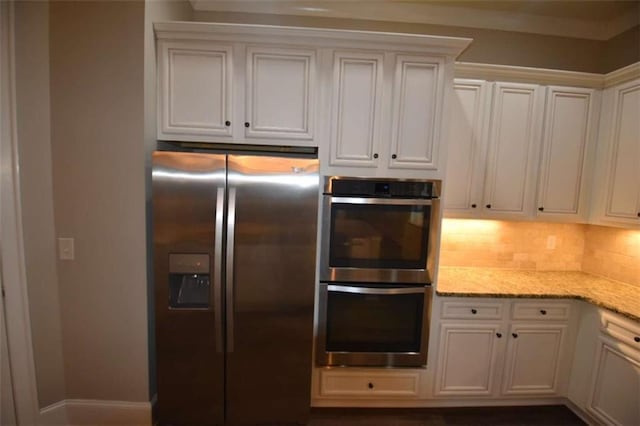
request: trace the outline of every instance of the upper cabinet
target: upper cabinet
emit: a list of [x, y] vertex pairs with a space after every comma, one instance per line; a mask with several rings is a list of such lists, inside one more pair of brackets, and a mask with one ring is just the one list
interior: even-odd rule
[[212, 41], [170, 41], [160, 40], [159, 45], [159, 100], [158, 139], [212, 142], [226, 142], [239, 139], [268, 139], [308, 141], [313, 141], [316, 83], [316, 52], [311, 49], [289, 49], [266, 46], [254, 47], [237, 43], [223, 44]]
[[407, 34], [251, 25], [173, 22], [153, 24], [157, 40], [158, 70], [158, 140], [164, 140], [318, 147], [322, 170], [324, 174], [365, 175], [395, 177], [443, 177], [445, 152], [443, 125], [447, 117], [447, 98], [452, 82], [454, 58], [470, 43], [470, 39]]
[[628, 83], [605, 89], [603, 96], [603, 110], [599, 138], [599, 148], [597, 157], [595, 186], [596, 194], [593, 210], [593, 221], [598, 223], [628, 225], [640, 228], [640, 80], [635, 80]]

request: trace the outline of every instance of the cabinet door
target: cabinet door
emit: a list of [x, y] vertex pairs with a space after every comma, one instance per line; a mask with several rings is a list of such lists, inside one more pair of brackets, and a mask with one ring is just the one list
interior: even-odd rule
[[507, 357], [503, 382], [503, 394], [556, 394], [560, 371], [560, 364], [566, 332], [566, 325], [546, 325], [513, 325], [508, 336]]
[[640, 80], [615, 88], [613, 94], [613, 118], [608, 138], [610, 142], [609, 167], [607, 182], [605, 206], [605, 218], [633, 224], [640, 225], [640, 93]]
[[484, 208], [494, 217], [526, 217], [532, 215], [534, 197], [535, 177], [537, 170], [538, 151], [542, 126], [541, 113], [543, 102], [541, 87], [537, 85], [510, 83], [495, 83], [492, 108], [491, 127], [488, 144], [487, 174], [485, 183]]
[[232, 137], [231, 125], [232, 68], [232, 46], [203, 42], [172, 42], [160, 41], [159, 46], [158, 78], [160, 90], [158, 100], [159, 109], [158, 126], [158, 140], [172, 140], [211, 141], [218, 137]]
[[501, 331], [499, 323], [464, 324], [443, 322], [440, 331], [439, 353], [436, 377], [435, 394], [439, 396], [456, 395], [480, 396], [493, 394], [499, 344], [504, 338]]
[[547, 90], [547, 94], [542, 156], [538, 187], [539, 187], [537, 202], [538, 216], [566, 217], [575, 220], [585, 220], [586, 195], [585, 186], [587, 153], [593, 133], [592, 129], [594, 120], [594, 90], [551, 86]]
[[599, 350], [594, 368], [595, 374], [588, 406], [588, 411], [607, 424], [616, 425], [640, 425], [640, 353], [630, 349], [609, 339], [601, 337], [599, 343]]
[[395, 63], [392, 133], [389, 160], [389, 168], [405, 168], [435, 170], [442, 166], [438, 162], [440, 138], [441, 109], [444, 87], [443, 75], [444, 60], [440, 58], [403, 55], [397, 55]]
[[330, 165], [335, 166], [351, 166], [376, 167], [378, 163], [378, 156], [380, 118], [383, 82], [383, 55], [371, 53], [347, 52], [334, 52], [334, 63], [332, 99], [331, 150]]
[[488, 109], [487, 102], [491, 100], [488, 91], [489, 83], [479, 80], [468, 80], [456, 79], [454, 85], [454, 93], [452, 104], [448, 137], [448, 149], [444, 201], [445, 214], [449, 216], [458, 216], [471, 215], [480, 210], [482, 199], [482, 183], [484, 178], [485, 150], [485, 115]]
[[288, 49], [248, 46], [247, 50], [246, 77], [247, 81], [246, 88], [245, 134], [246, 138], [266, 138], [311, 140], [314, 136], [313, 129], [315, 109], [316, 69], [316, 55], [314, 50]]

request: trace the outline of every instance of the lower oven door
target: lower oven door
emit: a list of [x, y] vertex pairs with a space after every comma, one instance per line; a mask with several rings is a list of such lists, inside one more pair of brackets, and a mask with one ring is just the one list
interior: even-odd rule
[[316, 346], [316, 361], [318, 365], [337, 366], [426, 366], [427, 356], [429, 324], [432, 290], [430, 286], [411, 286], [320, 283], [318, 340]]

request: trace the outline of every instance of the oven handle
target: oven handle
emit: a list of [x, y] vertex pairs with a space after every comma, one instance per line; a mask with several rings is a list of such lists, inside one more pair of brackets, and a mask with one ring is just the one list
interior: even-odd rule
[[350, 197], [333, 197], [333, 195], [330, 199], [331, 203], [358, 204], [371, 204], [394, 205], [432, 205], [432, 199], [403, 199], [381, 198]]
[[332, 292], [350, 293], [359, 294], [387, 295], [406, 294], [421, 294], [425, 292], [425, 287], [417, 287], [385, 288], [357, 287], [355, 286], [329, 285], [327, 287], [327, 291]]

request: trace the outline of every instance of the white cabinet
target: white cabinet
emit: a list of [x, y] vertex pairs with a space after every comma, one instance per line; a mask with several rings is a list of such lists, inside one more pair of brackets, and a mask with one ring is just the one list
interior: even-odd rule
[[446, 77], [444, 57], [373, 51], [345, 51], [337, 50], [332, 52], [333, 73], [331, 83], [331, 125], [330, 149], [324, 174], [396, 177], [427, 177], [442, 178], [444, 174], [442, 136], [443, 104], [448, 81]]
[[381, 369], [377, 370], [352, 368], [348, 369], [340, 368], [328, 368], [320, 371], [319, 396], [330, 398], [335, 397], [366, 398], [414, 398], [418, 397], [421, 372], [414, 370], [394, 371]]
[[600, 132], [596, 183], [598, 192], [593, 211], [594, 221], [606, 224], [624, 224], [640, 227], [640, 158], [640, 102], [640, 79], [628, 83], [608, 88], [603, 93], [603, 112]]
[[[451, 146], [447, 167], [448, 179], [444, 184], [445, 211], [448, 216], [471, 217], [479, 215], [503, 219], [518, 219], [534, 217], [533, 211], [542, 122], [544, 92], [541, 86], [527, 84], [498, 82], [491, 84], [475, 80], [456, 80], [455, 87], [456, 98], [451, 116], [448, 141]], [[491, 100], [489, 100], [488, 87], [492, 87]]]
[[[526, 397], [561, 396], [566, 393], [572, 349], [569, 329], [571, 329], [570, 302], [542, 301], [497, 301], [490, 299], [447, 299], [442, 302], [438, 357], [435, 376], [435, 396], [481, 397], [515, 396]], [[502, 312], [510, 312], [509, 316], [503, 316]]]
[[597, 102], [595, 90], [568, 87], [550, 86], [547, 89], [542, 148], [542, 156], [538, 178], [537, 214], [542, 219], [563, 219], [582, 222], [586, 221], [588, 194], [587, 181], [597, 121]]
[[275, 140], [301, 145], [313, 145], [316, 108], [316, 50], [253, 45], [247, 46], [241, 43], [219, 43], [215, 41], [183, 41], [159, 40], [158, 45], [159, 104], [158, 139], [209, 142], [230, 142], [271, 143]]
[[640, 424], [640, 323], [622, 317], [613, 313], [600, 310], [600, 331], [597, 342], [596, 356], [591, 369], [593, 373], [587, 406], [587, 411], [605, 424], [618, 425], [635, 425]]

